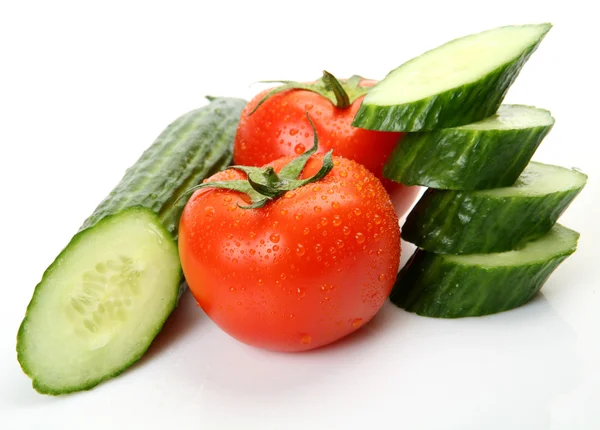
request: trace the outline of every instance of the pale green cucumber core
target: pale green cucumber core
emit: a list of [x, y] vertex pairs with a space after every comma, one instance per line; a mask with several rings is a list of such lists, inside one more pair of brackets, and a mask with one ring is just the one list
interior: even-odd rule
[[516, 59], [530, 46], [534, 44], [552, 27], [549, 23], [538, 25], [510, 26], [495, 29], [457, 39], [428, 52], [404, 64], [393, 71], [382, 81], [371, 89], [364, 100], [364, 104], [371, 104], [383, 106], [404, 104], [420, 100], [475, 81], [507, 63]]
[[178, 279], [181, 275], [176, 244], [157, 219], [149, 210], [134, 208], [107, 218], [94, 227], [78, 234], [45, 275], [37, 290], [23, 329], [30, 333], [21, 339], [27, 354], [28, 371], [36, 383], [43, 385], [69, 387], [92, 381], [123, 369], [128, 360], [134, 361], [141, 355], [159, 330], [176, 303]]
[[576, 246], [579, 234], [558, 224], [556, 224], [548, 233], [536, 240], [529, 242], [521, 249], [499, 253], [483, 254], [459, 255], [448, 255], [444, 256], [447, 260], [463, 266], [468, 265], [489, 267], [520, 266], [537, 263], [542, 263], [551, 258], [556, 254], [561, 254], [570, 249]]
[[475, 191], [474, 193], [495, 198], [503, 197], [532, 196], [542, 196], [556, 192], [567, 191], [583, 187], [587, 179], [586, 175], [575, 170], [562, 167], [535, 162], [531, 162], [521, 174], [513, 186], [486, 190]]

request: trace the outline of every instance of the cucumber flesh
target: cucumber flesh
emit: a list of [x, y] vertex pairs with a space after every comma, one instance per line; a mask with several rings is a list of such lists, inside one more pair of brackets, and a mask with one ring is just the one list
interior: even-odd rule
[[542, 140], [551, 130], [554, 120], [548, 111], [529, 106], [515, 105], [502, 105], [496, 114], [481, 121], [462, 126], [434, 131], [408, 134], [396, 147], [384, 167], [384, 176], [395, 181], [408, 185], [420, 185], [439, 189], [472, 190], [512, 186], [529, 162]]
[[24, 370], [32, 379], [36, 390], [50, 394], [59, 394], [89, 388], [119, 373], [142, 356], [176, 305], [181, 272], [176, 243], [153, 212], [144, 208], [131, 208], [100, 220], [95, 227], [78, 233], [46, 272], [36, 290], [18, 334], [18, 358]]
[[391, 301], [398, 306], [423, 316], [449, 318], [486, 315], [504, 311], [520, 306], [532, 299], [559, 264], [576, 250], [579, 234], [556, 223], [548, 233], [535, 241], [529, 242], [521, 249], [501, 253], [466, 255], [450, 255], [436, 254], [418, 249], [398, 275], [395, 285], [390, 296]]
[[535, 162], [531, 162], [519, 177], [513, 186], [486, 190], [470, 191], [438, 190], [430, 189], [426, 191], [408, 216], [402, 230], [403, 239], [429, 251], [442, 254], [466, 254], [500, 252], [518, 248], [548, 232], [586, 184], [587, 176], [578, 171]]
[[369, 91], [353, 121], [354, 126], [373, 130], [411, 132], [452, 127], [478, 121], [494, 114], [500, 105], [508, 89], [516, 78], [522, 67], [550, 29], [552, 24], [529, 25], [500, 27], [454, 40], [411, 60], [395, 69]]
[[179, 221], [186, 199], [179, 199], [182, 194], [231, 162], [234, 136], [245, 100], [233, 98], [213, 98], [208, 105], [185, 114], [169, 125], [126, 173], [119, 183], [84, 223], [80, 231], [47, 270], [35, 290], [17, 337], [17, 355], [24, 372], [33, 379], [33, 387], [43, 394], [62, 394], [87, 389], [122, 372], [142, 356], [176, 304], [182, 277], [176, 243]]

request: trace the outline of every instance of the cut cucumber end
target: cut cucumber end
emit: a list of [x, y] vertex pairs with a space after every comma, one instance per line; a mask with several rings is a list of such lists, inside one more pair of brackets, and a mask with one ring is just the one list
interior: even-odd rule
[[460, 256], [437, 254], [418, 249], [408, 263], [400, 272], [389, 299], [398, 306], [423, 316], [445, 318], [453, 318], [488, 315], [516, 308], [526, 303], [534, 297], [555, 269], [570, 255], [576, 250], [579, 233], [557, 224], [547, 234], [518, 250], [501, 253]]
[[460, 265], [464, 267], [471, 266], [475, 266], [483, 268], [495, 268], [530, 265], [537, 264], [542, 264], [550, 258], [572, 254], [576, 249], [579, 233], [569, 229], [557, 223], [550, 231], [538, 239], [533, 241], [528, 242], [520, 249], [498, 253], [482, 254], [460, 255], [444, 255], [443, 258], [450, 262]]
[[587, 175], [577, 170], [536, 162], [531, 162], [518, 178], [513, 186], [486, 190], [476, 191], [480, 195], [494, 198], [507, 197], [532, 197], [545, 195], [558, 192], [563, 192], [581, 189], [584, 187], [587, 181]]
[[585, 186], [587, 179], [587, 175], [575, 170], [531, 161], [513, 186], [486, 190], [468, 191], [438, 190], [430, 189], [422, 196], [406, 219], [402, 229], [403, 239], [431, 252], [442, 254], [464, 254], [497, 253], [519, 248], [529, 242], [546, 234]]
[[482, 120], [466, 125], [455, 127], [459, 130], [474, 130], [487, 131], [518, 130], [539, 127], [548, 127], [554, 125], [555, 121], [551, 114], [548, 110], [543, 109], [532, 106], [520, 105], [512, 105], [506, 104], [500, 106], [496, 114]]
[[547, 110], [521, 105], [502, 105], [494, 115], [478, 122], [467, 125], [419, 133], [410, 133], [400, 141], [385, 164], [383, 172], [386, 178], [408, 185], [417, 185], [440, 189], [459, 190], [477, 190], [511, 186], [526, 167], [541, 142], [553, 127], [554, 119]]
[[373, 130], [411, 132], [453, 127], [478, 121], [495, 113], [510, 86], [529, 57], [535, 50], [545, 35], [551, 28], [551, 24], [501, 27], [456, 39], [407, 62], [392, 71], [369, 91], [353, 121], [354, 126]]
[[177, 246], [156, 215], [148, 209], [133, 207], [104, 218], [92, 228], [83, 230], [75, 236], [46, 272], [37, 287], [17, 336], [17, 355], [24, 372], [32, 378], [34, 388], [41, 393], [62, 394], [91, 388], [103, 381], [120, 373], [143, 355], [176, 305], [181, 274]]
[[383, 80], [371, 89], [365, 98], [363, 103], [387, 106], [414, 102], [438, 93], [442, 93], [465, 84], [474, 82], [503, 65], [520, 57], [523, 51], [540, 40], [551, 28], [551, 24], [546, 24], [501, 27], [456, 39], [413, 59], [394, 70]]

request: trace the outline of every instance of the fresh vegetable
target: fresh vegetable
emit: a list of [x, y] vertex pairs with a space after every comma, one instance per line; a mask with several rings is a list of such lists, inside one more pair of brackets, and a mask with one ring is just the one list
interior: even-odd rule
[[296, 351], [312, 349], [332, 342], [354, 331], [371, 319], [388, 297], [398, 269], [400, 252], [400, 232], [394, 208], [379, 180], [362, 165], [341, 157], [313, 155], [306, 163], [309, 152], [295, 160], [285, 157], [269, 163], [265, 169], [241, 167], [218, 173], [207, 180], [188, 202], [181, 218], [179, 248], [183, 269], [191, 291], [208, 316], [229, 335], [248, 344], [273, 350]]
[[336, 155], [354, 160], [363, 165], [379, 178], [390, 195], [399, 215], [403, 215], [413, 203], [418, 193], [418, 187], [408, 187], [383, 178], [382, 173], [384, 163], [403, 134], [372, 131], [352, 127], [351, 123], [366, 92], [375, 82], [355, 76], [347, 80], [339, 80], [324, 71], [324, 77], [313, 84], [305, 84], [289, 82], [282, 86], [262, 92], [252, 99], [242, 113], [235, 140], [234, 161], [237, 165], [260, 166], [284, 156], [301, 154], [312, 145], [313, 134], [306, 116], [307, 111], [314, 122], [320, 140], [319, 153], [325, 153], [333, 148]]
[[441, 189], [466, 190], [485, 189], [512, 186], [529, 162], [539, 144], [552, 128], [554, 120], [548, 111], [528, 106], [514, 105], [502, 105], [496, 114], [481, 121], [462, 126], [428, 132], [410, 133], [395, 149], [385, 165], [384, 174], [387, 178], [409, 185], [419, 185]]
[[402, 230], [404, 239], [431, 252], [458, 254], [501, 252], [517, 248], [529, 241], [537, 238], [549, 231], [563, 212], [586, 184], [587, 176], [578, 171], [535, 162], [531, 162], [513, 186], [486, 190], [473, 191], [427, 190], [408, 216]]
[[548, 233], [535, 241], [530, 242], [520, 249], [502, 253], [463, 255], [440, 255], [418, 249], [399, 274], [390, 298], [393, 303], [406, 310], [424, 316], [450, 318], [486, 315], [511, 309], [522, 305], [534, 297], [557, 266], [576, 250], [579, 234], [556, 223]]
[[17, 355], [24, 372], [32, 378], [34, 388], [39, 392], [54, 395], [89, 389], [103, 381], [117, 375], [141, 358], [175, 306], [182, 274], [176, 245], [179, 217], [186, 201], [177, 199], [189, 188], [230, 163], [234, 132], [245, 101], [239, 99], [217, 98], [208, 105], [182, 116], [167, 128], [128, 171], [117, 186], [101, 204], [46, 271], [36, 288], [17, 336]]
[[476, 122], [492, 115], [496, 112], [509, 88], [525, 63], [551, 28], [550, 24], [510, 26], [493, 29], [454, 40], [428, 52], [402, 65], [388, 74], [382, 81], [373, 87], [365, 98], [353, 121], [353, 126], [372, 130], [413, 132], [452, 127]]

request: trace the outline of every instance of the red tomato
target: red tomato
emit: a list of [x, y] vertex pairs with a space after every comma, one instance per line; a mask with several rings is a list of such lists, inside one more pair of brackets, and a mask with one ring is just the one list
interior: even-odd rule
[[[184, 272], [191, 291], [204, 311], [217, 325], [234, 338], [251, 345], [272, 350], [297, 351], [312, 349], [332, 342], [354, 331], [370, 320], [382, 306], [391, 291], [399, 265], [400, 251], [400, 231], [393, 206], [381, 183], [361, 164], [339, 157], [334, 157], [334, 167], [324, 179], [288, 192], [259, 209], [241, 209], [237, 205], [247, 205], [250, 201], [245, 194], [230, 190], [209, 188], [196, 191], [184, 208], [179, 231], [179, 251]], [[322, 154], [310, 157], [300, 178], [312, 177], [322, 165]], [[227, 170], [210, 177], [206, 182], [245, 179], [246, 175], [236, 170]], [[291, 159], [286, 157], [270, 164], [277, 171]]]
[[[260, 166], [283, 156], [300, 154], [313, 145], [313, 134], [306, 115], [307, 111], [315, 125], [319, 139], [319, 153], [325, 153], [333, 148], [335, 155], [354, 160], [365, 166], [379, 178], [392, 199], [399, 217], [403, 215], [413, 203], [418, 193], [418, 187], [408, 187], [382, 177], [383, 165], [403, 133], [379, 132], [352, 127], [351, 123], [364, 97], [357, 98], [348, 108], [342, 109], [337, 107], [328, 99], [319, 94], [305, 90], [290, 90], [278, 93], [268, 98], [252, 115], [248, 115], [270, 90], [265, 90], [252, 99], [242, 113], [235, 138], [234, 155], [234, 163], [240, 165]], [[363, 80], [359, 86], [373, 86], [377, 81]]]

